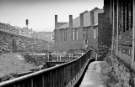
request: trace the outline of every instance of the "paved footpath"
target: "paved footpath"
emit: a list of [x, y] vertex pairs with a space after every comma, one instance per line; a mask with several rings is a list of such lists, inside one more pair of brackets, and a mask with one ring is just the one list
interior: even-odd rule
[[87, 70], [85, 74], [81, 84], [80, 83], [80, 87], [106, 87], [105, 82], [106, 84], [107, 79], [109, 79], [109, 77], [107, 75], [108, 71], [109, 73], [109, 68], [106, 62], [102, 61], [97, 61], [93, 62], [89, 65]]

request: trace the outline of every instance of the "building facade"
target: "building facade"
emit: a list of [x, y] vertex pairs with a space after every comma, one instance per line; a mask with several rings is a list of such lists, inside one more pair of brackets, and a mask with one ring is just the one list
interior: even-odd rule
[[73, 19], [72, 15], [69, 15], [69, 22], [67, 23], [63, 22], [62, 24], [62, 22], [58, 22], [58, 17], [59, 16], [55, 15], [55, 28], [54, 32], [55, 48], [57, 50], [63, 50], [65, 51], [75, 49], [84, 49], [97, 48], [97, 37], [98, 33], [97, 35], [98, 25], [98, 15], [99, 13], [103, 13], [103, 10], [98, 8], [95, 8], [90, 11], [86, 11], [82, 13], [80, 13], [79, 17], [78, 17], [74, 19]]
[[32, 29], [25, 27], [18, 29], [19, 33], [18, 32], [19, 35], [27, 37], [32, 38], [32, 36], [34, 31]]

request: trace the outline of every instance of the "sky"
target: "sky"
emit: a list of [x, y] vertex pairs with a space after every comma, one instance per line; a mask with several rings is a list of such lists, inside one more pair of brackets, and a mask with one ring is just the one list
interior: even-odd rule
[[95, 7], [103, 8], [103, 0], [0, 0], [0, 22], [12, 24], [11, 25], [22, 27], [25, 27], [25, 20], [28, 19], [29, 19], [29, 28], [31, 28], [35, 31], [39, 31], [37, 32], [44, 31], [53, 31], [54, 29], [54, 15], [57, 14], [58, 16], [58, 21], [65, 22], [69, 21], [68, 20], [68, 15], [73, 15], [73, 18], [78, 17], [80, 13], [86, 11], [84, 10], [88, 10], [89, 11]]

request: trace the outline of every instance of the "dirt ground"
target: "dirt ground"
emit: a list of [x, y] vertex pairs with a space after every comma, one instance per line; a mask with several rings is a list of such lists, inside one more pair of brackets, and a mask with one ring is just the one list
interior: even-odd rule
[[19, 55], [21, 54], [15, 53], [7, 53], [9, 54], [4, 54], [0, 55], [0, 78], [6, 76], [6, 75], [15, 74], [19, 74], [29, 72], [30, 70], [35, 68], [36, 66], [32, 64], [27, 63], [23, 57], [24, 56]]

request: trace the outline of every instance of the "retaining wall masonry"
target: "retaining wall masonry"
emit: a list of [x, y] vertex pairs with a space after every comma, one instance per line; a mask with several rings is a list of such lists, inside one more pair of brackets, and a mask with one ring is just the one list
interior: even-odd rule
[[44, 50], [47, 50], [48, 48], [48, 43], [47, 41], [31, 38], [30, 38], [18, 35], [15, 35], [8, 33], [0, 31], [0, 55], [1, 53], [12, 52], [29, 52], [33, 51], [36, 52], [40, 52]]
[[109, 74], [109, 76], [111, 77], [110, 81], [109, 79], [107, 84], [108, 86], [106, 87], [135, 87], [135, 73], [132, 72], [128, 67], [124, 65], [124, 63], [117, 58], [113, 56], [108, 56], [110, 57], [105, 58], [105, 62], [106, 60], [110, 66], [111, 65], [112, 70], [111, 71]]

